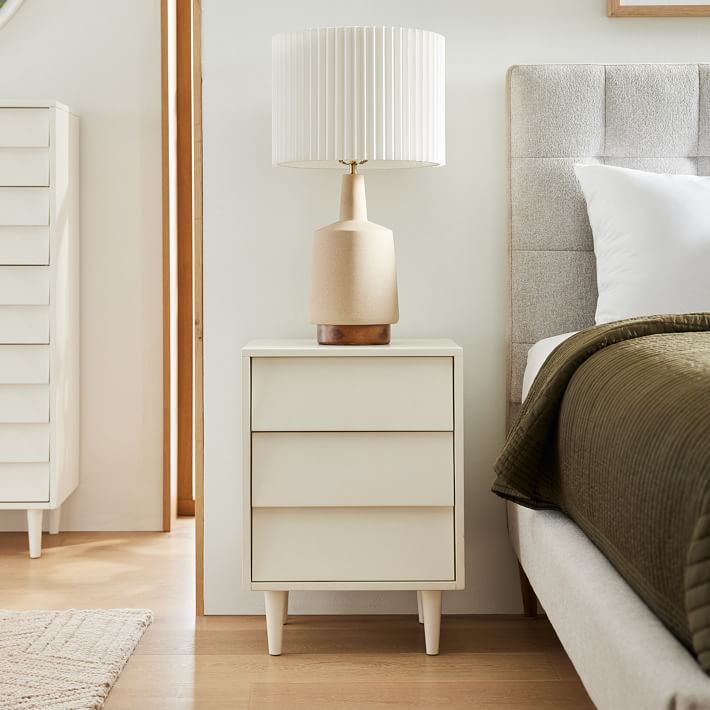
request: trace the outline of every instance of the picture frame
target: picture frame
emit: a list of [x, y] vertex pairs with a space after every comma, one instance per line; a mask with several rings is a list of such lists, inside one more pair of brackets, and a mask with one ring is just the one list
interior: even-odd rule
[[665, 0], [661, 2], [650, 0], [608, 0], [608, 17], [697, 17], [710, 16], [710, 2], [688, 2], [688, 0]]
[[12, 17], [22, 4], [23, 0], [0, 0], [0, 28], [2, 28]]

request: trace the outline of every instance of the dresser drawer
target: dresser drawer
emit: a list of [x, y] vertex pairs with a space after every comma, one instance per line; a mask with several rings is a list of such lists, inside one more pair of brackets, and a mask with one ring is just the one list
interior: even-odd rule
[[43, 463], [49, 461], [49, 424], [0, 424], [0, 462], [9, 463]]
[[49, 153], [47, 148], [0, 148], [0, 186], [49, 186]]
[[0, 463], [0, 503], [41, 502], [48, 502], [50, 497], [50, 486], [49, 463], [24, 463], [16, 464]]
[[16, 187], [0, 187], [0, 226], [44, 226], [49, 224], [49, 192], [48, 188]]
[[49, 113], [48, 109], [24, 108], [0, 108], [0, 147], [49, 147]]
[[0, 226], [0, 265], [49, 265], [49, 227], [15, 226], [16, 227]]
[[34, 344], [49, 343], [49, 306], [6, 306], [0, 305], [0, 344]]
[[49, 268], [45, 266], [0, 266], [0, 305], [43, 305], [49, 303]]
[[387, 356], [377, 357], [360, 356], [356, 357], [279, 357], [251, 358], [252, 431], [394, 431], [453, 430], [453, 388], [452, 357], [405, 357]]
[[13, 384], [45, 384], [49, 382], [49, 350], [48, 345], [0, 345], [0, 385]]
[[256, 433], [252, 435], [252, 503], [253, 507], [346, 506], [454, 506], [453, 436], [451, 432], [399, 432], [293, 433]]
[[0, 385], [0, 423], [43, 423], [49, 421], [49, 386], [45, 384], [23, 384], [21, 385]]
[[453, 509], [447, 508], [256, 508], [252, 514], [252, 580], [256, 582], [283, 581], [433, 581], [454, 579]]

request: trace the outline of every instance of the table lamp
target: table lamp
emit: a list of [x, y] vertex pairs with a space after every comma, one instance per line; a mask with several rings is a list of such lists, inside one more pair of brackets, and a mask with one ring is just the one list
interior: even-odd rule
[[318, 343], [332, 345], [369, 345], [390, 343], [390, 328], [399, 318], [393, 231], [367, 220], [364, 179], [357, 168], [399, 168], [437, 166], [445, 164], [445, 41], [442, 35], [422, 30], [390, 27], [343, 27], [313, 29], [276, 35], [272, 42], [273, 75], [272, 144], [274, 165], [307, 168], [338, 168], [347, 170], [342, 177], [339, 220], [316, 231], [313, 244], [310, 321], [317, 325]]

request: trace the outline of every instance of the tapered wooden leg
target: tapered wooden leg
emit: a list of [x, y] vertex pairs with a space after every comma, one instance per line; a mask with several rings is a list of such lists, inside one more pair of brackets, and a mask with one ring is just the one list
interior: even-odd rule
[[288, 621], [288, 607], [289, 597], [289, 593], [287, 590], [286, 595], [286, 599], [284, 604], [283, 617], [283, 624], [285, 625]]
[[423, 616], [421, 591], [417, 591], [416, 593], [417, 597], [418, 617], [419, 622], [420, 624], [424, 622]]
[[427, 655], [438, 655], [439, 650], [441, 608], [441, 591], [422, 591], [421, 594], [426, 651]]
[[536, 617], [538, 613], [538, 601], [535, 593], [521, 565], [519, 563], [518, 565], [521, 591], [524, 614], [527, 617]]
[[264, 591], [265, 599], [265, 605], [268, 645], [269, 655], [276, 656], [281, 655], [283, 632], [283, 622], [287, 604], [288, 592], [284, 591]]
[[55, 535], [59, 533], [60, 523], [61, 507], [56, 507], [58, 508], [48, 510], [48, 530], [49, 534]]
[[27, 509], [27, 524], [29, 548], [29, 554], [30, 558], [38, 558], [41, 556], [42, 536], [42, 529], [43, 511], [40, 509]]

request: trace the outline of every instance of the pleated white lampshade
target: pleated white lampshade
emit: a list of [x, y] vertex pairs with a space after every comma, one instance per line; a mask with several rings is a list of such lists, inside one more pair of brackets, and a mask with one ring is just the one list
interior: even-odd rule
[[368, 161], [368, 167], [415, 167], [445, 164], [445, 39], [437, 33], [413, 29], [386, 27], [345, 27], [315, 29], [275, 35], [272, 45], [273, 69], [273, 164], [294, 167], [341, 167], [337, 161]]

